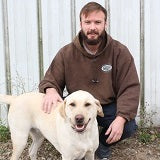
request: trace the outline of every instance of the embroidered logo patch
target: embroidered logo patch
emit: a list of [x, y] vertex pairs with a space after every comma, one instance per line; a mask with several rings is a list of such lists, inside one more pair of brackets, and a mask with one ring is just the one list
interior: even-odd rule
[[105, 72], [108, 72], [112, 70], [112, 66], [110, 65], [105, 64], [103, 65], [102, 66], [101, 70]]

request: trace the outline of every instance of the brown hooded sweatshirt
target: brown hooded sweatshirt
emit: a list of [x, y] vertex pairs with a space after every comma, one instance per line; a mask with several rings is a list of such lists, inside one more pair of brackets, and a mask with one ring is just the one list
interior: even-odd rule
[[139, 95], [140, 87], [136, 69], [133, 58], [128, 49], [118, 41], [114, 40], [110, 36], [106, 34], [106, 38], [101, 45], [99, 51], [94, 55], [88, 54], [82, 45], [81, 34], [80, 32], [71, 43], [61, 48], [53, 60], [43, 79], [40, 83], [39, 87], [40, 91], [44, 93], [47, 88], [55, 88], [59, 93], [62, 97], [62, 95], [65, 85], [69, 94], [77, 90], [84, 90], [90, 92], [93, 96], [99, 100], [101, 104], [107, 104], [113, 102], [117, 102], [117, 115], [125, 118], [128, 120], [135, 118], [139, 102]]

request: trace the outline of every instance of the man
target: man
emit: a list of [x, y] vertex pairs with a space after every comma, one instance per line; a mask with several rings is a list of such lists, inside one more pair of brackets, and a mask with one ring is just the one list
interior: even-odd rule
[[104, 111], [104, 118], [97, 117], [99, 126], [103, 126], [100, 136], [100, 144], [96, 152], [99, 159], [108, 159], [110, 154], [109, 147], [112, 145], [121, 140], [130, 137], [135, 132], [136, 128], [135, 118], [137, 111], [139, 100], [139, 94], [140, 86], [133, 58], [127, 48], [119, 42], [113, 39], [106, 33], [105, 29], [107, 25], [107, 14], [106, 9], [96, 2], [90, 2], [83, 7], [80, 13], [80, 22], [81, 30], [72, 42], [61, 49], [55, 57], [46, 73], [44, 78], [40, 83], [39, 87], [40, 91], [46, 93], [44, 99], [43, 108], [44, 112], [49, 113], [54, 105], [59, 101], [62, 101], [62, 95], [65, 85], [69, 94], [79, 89], [87, 91], [94, 95], [101, 103]]

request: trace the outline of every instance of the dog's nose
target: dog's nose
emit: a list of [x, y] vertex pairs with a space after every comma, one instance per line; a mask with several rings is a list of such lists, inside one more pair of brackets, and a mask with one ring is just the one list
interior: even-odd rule
[[77, 124], [80, 124], [84, 122], [84, 116], [80, 114], [75, 116], [75, 120]]

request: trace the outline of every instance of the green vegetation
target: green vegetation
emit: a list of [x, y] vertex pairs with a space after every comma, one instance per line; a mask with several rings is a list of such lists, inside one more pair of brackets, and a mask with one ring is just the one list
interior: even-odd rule
[[138, 140], [143, 143], [146, 144], [153, 142], [159, 139], [160, 141], [160, 128], [155, 128], [151, 127], [153, 128], [142, 128], [138, 129], [137, 136]]
[[8, 139], [10, 139], [10, 133], [8, 128], [0, 124], [0, 142], [7, 142]]

